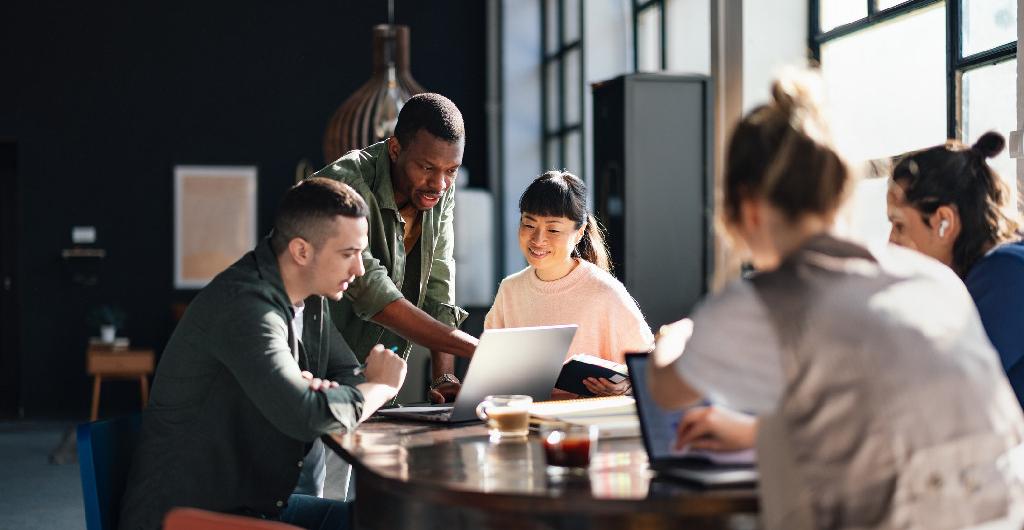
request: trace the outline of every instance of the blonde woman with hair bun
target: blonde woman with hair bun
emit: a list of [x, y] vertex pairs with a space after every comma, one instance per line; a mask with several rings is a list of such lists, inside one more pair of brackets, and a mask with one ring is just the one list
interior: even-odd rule
[[677, 445], [712, 450], [758, 449], [762, 526], [767, 529], [908, 528], [1022, 527], [1024, 417], [963, 284], [948, 267], [895, 245], [872, 251], [834, 235], [831, 227], [853, 181], [849, 166], [833, 145], [816, 81], [804, 74], [775, 81], [770, 102], [751, 111], [735, 128], [728, 149], [724, 179], [722, 220], [759, 272], [748, 280], [740, 279], [701, 303], [691, 318], [662, 328], [650, 363], [651, 393], [664, 407], [683, 408], [706, 398], [713, 406], [690, 408], [679, 423]]

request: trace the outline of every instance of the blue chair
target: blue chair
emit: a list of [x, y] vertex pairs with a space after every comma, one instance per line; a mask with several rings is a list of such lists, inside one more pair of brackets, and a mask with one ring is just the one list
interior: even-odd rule
[[130, 416], [82, 424], [77, 428], [77, 441], [87, 530], [116, 530], [120, 509], [120, 505], [133, 455], [138, 442], [141, 424], [141, 414], [135, 414]]

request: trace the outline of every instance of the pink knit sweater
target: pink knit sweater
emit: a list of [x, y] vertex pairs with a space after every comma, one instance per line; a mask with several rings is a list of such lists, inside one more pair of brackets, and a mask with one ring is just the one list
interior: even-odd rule
[[485, 319], [485, 329], [566, 324], [580, 325], [566, 357], [583, 352], [623, 364], [625, 352], [650, 351], [654, 341], [652, 333], [635, 301], [617, 279], [588, 261], [580, 260], [579, 265], [565, 277], [554, 281], [541, 281], [531, 266], [507, 277], [501, 283], [493, 305]]

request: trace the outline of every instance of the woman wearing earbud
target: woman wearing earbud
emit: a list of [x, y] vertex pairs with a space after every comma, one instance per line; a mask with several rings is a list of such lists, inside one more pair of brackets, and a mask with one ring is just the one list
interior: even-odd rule
[[[648, 351], [653, 345], [653, 336], [638, 306], [622, 284], [611, 273], [602, 231], [586, 206], [587, 191], [584, 182], [572, 173], [551, 170], [536, 178], [522, 194], [519, 204], [521, 215], [518, 234], [520, 248], [529, 265], [523, 270], [507, 277], [501, 283], [493, 305], [485, 319], [485, 328], [498, 328], [566, 324], [575, 324], [579, 326], [569, 350], [569, 355], [584, 353], [623, 364], [626, 352]], [[628, 379], [615, 384], [606, 378], [586, 378], [582, 384], [595, 395], [613, 395], [625, 393], [629, 388]]]
[[[766, 529], [877, 528], [963, 528], [986, 524], [1019, 529], [1024, 521], [1024, 468], [1016, 459], [1024, 442], [1024, 419], [964, 286], [949, 269], [921, 255], [893, 246], [875, 252], [831, 234], [831, 227], [852, 180], [848, 166], [832, 145], [813, 80], [796, 77], [775, 82], [771, 102], [748, 113], [731, 135], [723, 178], [723, 215], [732, 235], [747, 248], [759, 275], [738, 281], [701, 303], [691, 319], [663, 328], [649, 362], [651, 394], [663, 407], [684, 407], [704, 397], [717, 405], [688, 411], [678, 430], [678, 443], [715, 441], [717, 448], [737, 449], [757, 445], [761, 523]], [[756, 418], [719, 411], [721, 405], [756, 414]]]
[[1024, 301], [1024, 246], [1021, 242], [1015, 200], [1002, 180], [985, 161], [998, 155], [1005, 146], [1004, 138], [994, 131], [985, 134], [970, 148], [954, 141], [910, 154], [895, 166], [887, 197], [888, 215], [892, 225], [890, 241], [919, 251], [936, 259], [953, 269], [964, 281], [975, 303], [988, 336], [999, 353], [1003, 367], [1019, 401], [1024, 404]]

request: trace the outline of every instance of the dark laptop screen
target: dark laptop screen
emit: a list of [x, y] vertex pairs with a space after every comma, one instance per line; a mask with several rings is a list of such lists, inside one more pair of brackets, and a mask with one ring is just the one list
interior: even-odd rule
[[643, 439], [649, 460], [653, 462], [660, 460], [669, 459], [676, 455], [672, 449], [676, 436], [676, 429], [683, 413], [682, 411], [669, 411], [662, 408], [655, 403], [649, 392], [646, 377], [648, 354], [644, 353], [627, 354], [626, 359], [641, 427]]

